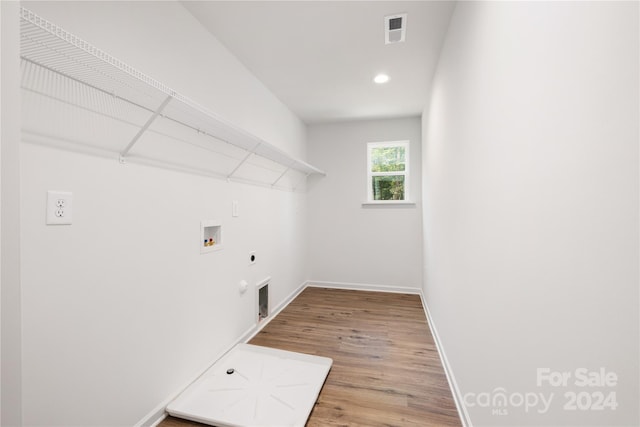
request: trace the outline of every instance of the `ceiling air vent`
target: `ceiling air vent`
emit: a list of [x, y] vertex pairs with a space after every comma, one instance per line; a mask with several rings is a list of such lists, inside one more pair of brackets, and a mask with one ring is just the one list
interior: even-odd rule
[[399, 14], [387, 16], [385, 18], [385, 44], [389, 44], [401, 42], [405, 41], [406, 28], [407, 14]]

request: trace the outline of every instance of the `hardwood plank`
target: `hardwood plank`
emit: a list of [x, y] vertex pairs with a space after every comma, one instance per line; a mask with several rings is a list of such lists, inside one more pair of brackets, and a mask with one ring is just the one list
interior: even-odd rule
[[[416, 295], [318, 288], [307, 288], [257, 335], [249, 342], [252, 344], [329, 357], [335, 361], [307, 423], [307, 427], [334, 426], [461, 426], [455, 404], [424, 314], [420, 298]], [[169, 417], [161, 423], [160, 427], [186, 427], [200, 424]]]

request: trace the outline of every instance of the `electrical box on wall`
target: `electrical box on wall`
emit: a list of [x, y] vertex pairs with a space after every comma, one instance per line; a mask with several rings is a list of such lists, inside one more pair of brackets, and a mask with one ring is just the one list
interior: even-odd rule
[[46, 222], [47, 225], [68, 225], [72, 224], [72, 220], [73, 194], [70, 192], [49, 190], [47, 193], [47, 199]]
[[219, 250], [223, 248], [222, 243], [222, 226], [220, 222], [216, 220], [202, 220], [201, 225], [200, 250], [201, 254], [207, 253]]

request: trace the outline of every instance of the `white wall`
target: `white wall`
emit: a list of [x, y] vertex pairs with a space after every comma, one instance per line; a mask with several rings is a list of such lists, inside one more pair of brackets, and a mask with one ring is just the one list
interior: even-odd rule
[[[308, 196], [310, 246], [309, 250], [310, 276], [313, 281], [412, 288], [419, 289], [422, 283], [421, 210], [420, 162], [421, 158], [420, 142], [421, 134], [419, 118], [349, 122], [309, 126], [308, 156], [311, 163], [327, 172], [327, 176], [310, 186]], [[367, 200], [367, 142], [410, 140], [411, 199], [416, 202], [415, 206], [390, 206], [363, 207], [362, 203]]]
[[19, 152], [20, 148], [20, 130], [19, 53], [18, 35], [19, 27], [17, 2], [0, 2], [0, 37], [1, 41], [0, 62], [1, 119], [0, 123], [1, 131], [0, 157], [1, 181], [0, 194], [2, 203], [0, 232], [2, 236], [1, 243], [1, 357], [1, 396], [0, 425], [19, 425], [21, 421], [20, 401], [21, 393], [21, 344], [20, 321], [21, 315], [20, 292], [20, 192]]
[[[474, 425], [639, 425], [638, 235], [639, 43], [638, 2], [464, 2], [457, 5], [438, 67], [431, 102], [423, 117], [424, 222], [425, 230], [425, 294], [436, 328], [462, 394], [486, 392], [493, 396], [501, 386], [507, 393], [555, 393], [549, 412], [542, 414], [509, 404], [506, 415], [492, 415], [492, 406], [480, 407], [476, 396], [468, 395], [467, 407]], [[619, 405], [616, 411], [564, 410], [568, 392], [607, 393], [615, 392]], [[615, 387], [581, 387], [575, 384], [575, 369], [597, 370], [602, 367], [619, 377]], [[537, 367], [571, 373], [566, 387], [537, 387]]]
[[[280, 303], [306, 280], [306, 195], [237, 184], [133, 164], [121, 165], [115, 160], [58, 150], [44, 145], [23, 143], [21, 161], [22, 256], [23, 410], [25, 425], [134, 425], [190, 381], [239, 337], [255, 325], [254, 289], [240, 296], [237, 285], [243, 278], [252, 285], [270, 275], [272, 307]], [[225, 50], [180, 4], [169, 2], [132, 2], [76, 3], [27, 3], [32, 10], [163, 82], [260, 137], [296, 155], [305, 155], [306, 127]], [[45, 226], [46, 190], [72, 190], [74, 197], [74, 221], [72, 226]], [[219, 219], [223, 221], [224, 250], [200, 255], [200, 220]], [[231, 200], [239, 200], [240, 218], [231, 218]], [[259, 261], [249, 267], [248, 253], [255, 249]]]

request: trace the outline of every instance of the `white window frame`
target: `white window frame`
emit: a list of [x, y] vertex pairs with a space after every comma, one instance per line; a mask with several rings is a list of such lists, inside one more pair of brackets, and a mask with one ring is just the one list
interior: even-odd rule
[[[410, 149], [410, 141], [406, 140], [400, 141], [374, 142], [367, 143], [367, 204], [403, 204], [410, 203]], [[405, 171], [379, 172], [371, 172], [371, 157], [372, 149], [379, 148], [396, 147], [399, 146], [403, 146], [405, 150]], [[373, 195], [372, 180], [374, 176], [395, 176], [398, 175], [404, 175], [404, 200], [374, 200]]]

